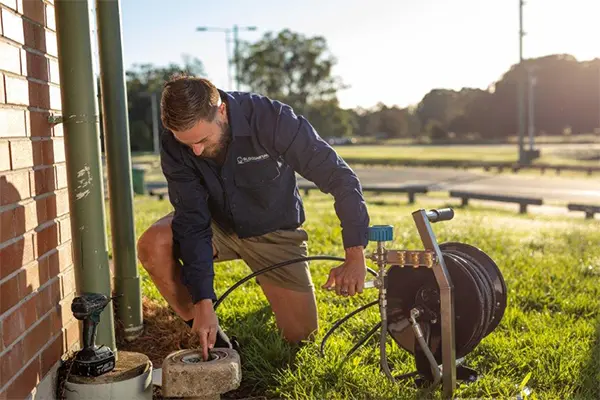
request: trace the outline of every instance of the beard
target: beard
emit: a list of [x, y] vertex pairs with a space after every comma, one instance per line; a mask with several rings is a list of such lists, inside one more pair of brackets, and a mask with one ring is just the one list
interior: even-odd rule
[[231, 130], [229, 124], [220, 121], [216, 123], [221, 128], [221, 134], [217, 142], [211, 147], [209, 151], [205, 150], [202, 157], [206, 158], [211, 159], [222, 165], [225, 159], [229, 145], [232, 139]]

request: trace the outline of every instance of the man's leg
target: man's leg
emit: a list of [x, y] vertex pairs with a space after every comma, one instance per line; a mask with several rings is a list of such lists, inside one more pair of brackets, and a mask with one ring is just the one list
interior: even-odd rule
[[140, 261], [161, 294], [177, 314], [185, 321], [193, 319], [193, 305], [192, 300], [187, 288], [183, 285], [180, 278], [181, 268], [178, 261], [174, 258], [173, 251], [173, 243], [171, 227], [172, 218], [172, 214], [168, 214], [156, 222], [143, 233], [138, 241], [137, 247], [138, 257]]
[[[303, 262], [284, 267], [258, 276], [257, 279], [272, 308], [278, 327], [287, 341], [293, 343], [312, 339], [312, 335], [318, 330], [318, 316], [314, 289], [307, 263]], [[307, 256], [307, 244], [308, 236], [303, 229], [289, 231], [278, 231], [261, 236], [241, 240], [238, 252], [251, 269], [255, 271], [280, 262]]]

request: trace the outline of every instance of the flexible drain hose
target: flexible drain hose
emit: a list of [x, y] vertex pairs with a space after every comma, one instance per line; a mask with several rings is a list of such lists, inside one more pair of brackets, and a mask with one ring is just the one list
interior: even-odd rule
[[[270, 266], [250, 274], [237, 282], [228, 289], [215, 303], [213, 307], [216, 311], [217, 308], [231, 292], [249, 280], [257, 276], [262, 274], [273, 270], [279, 268], [292, 264], [304, 261], [319, 260], [339, 261], [344, 262], [345, 258], [338, 257], [332, 256], [319, 255], [315, 256], [301, 257], [292, 259], [276, 264]], [[368, 267], [365, 269], [371, 274], [375, 276], [378, 275], [376, 271]]]

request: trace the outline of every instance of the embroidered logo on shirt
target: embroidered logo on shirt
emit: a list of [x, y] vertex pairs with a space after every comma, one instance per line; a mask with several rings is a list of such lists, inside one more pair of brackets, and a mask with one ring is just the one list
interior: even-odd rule
[[260, 161], [267, 159], [270, 156], [267, 154], [263, 154], [258, 156], [242, 157], [241, 156], [237, 157], [237, 163], [239, 164], [243, 164], [251, 162]]

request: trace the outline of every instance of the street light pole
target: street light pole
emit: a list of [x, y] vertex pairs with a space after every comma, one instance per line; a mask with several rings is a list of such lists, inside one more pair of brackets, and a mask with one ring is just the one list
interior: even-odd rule
[[519, 157], [519, 163], [521, 164], [525, 163], [524, 150], [525, 116], [524, 97], [525, 88], [523, 64], [523, 37], [525, 34], [523, 30], [523, 8], [524, 2], [523, 0], [519, 0], [519, 68], [517, 68], [518, 92], [518, 135]]
[[[227, 61], [228, 65], [227, 69], [228, 73], [229, 87], [233, 90], [233, 85], [230, 67], [233, 63], [235, 70], [236, 90], [240, 91], [240, 82], [241, 84], [239, 65], [239, 31], [256, 31], [258, 27], [254, 26], [240, 27], [236, 24], [231, 28], [211, 27], [201, 26], [196, 28], [196, 31], [203, 32], [213, 31], [220, 32], [224, 32], [226, 36]], [[229, 34], [233, 33], [234, 50], [233, 51], [233, 60], [231, 59], [229, 43], [230, 43]]]

